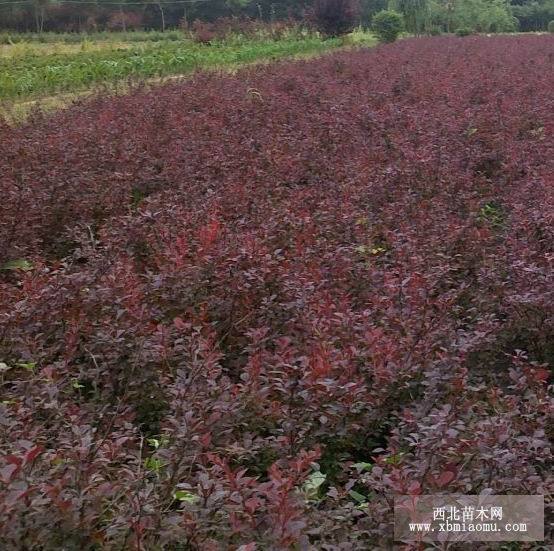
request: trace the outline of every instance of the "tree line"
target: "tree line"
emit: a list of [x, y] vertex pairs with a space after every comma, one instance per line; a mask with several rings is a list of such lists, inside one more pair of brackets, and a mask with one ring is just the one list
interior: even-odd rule
[[[211, 21], [226, 17], [237, 17], [270, 21], [289, 19], [302, 20], [318, 0], [0, 0], [0, 29], [24, 32], [90, 32], [98, 30], [122, 30], [151, 29], [164, 30], [190, 24], [196, 20]], [[382, 9], [393, 9], [403, 15], [407, 31], [417, 34], [429, 34], [454, 31], [462, 27], [481, 32], [538, 31], [546, 30], [549, 22], [554, 19], [554, 0], [356, 0], [359, 25], [368, 26], [373, 16]], [[339, 0], [346, 3], [354, 0]]]

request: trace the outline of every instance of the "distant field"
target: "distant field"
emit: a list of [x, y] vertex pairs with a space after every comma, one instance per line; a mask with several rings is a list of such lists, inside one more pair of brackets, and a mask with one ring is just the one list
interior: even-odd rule
[[113, 41], [93, 41], [85, 39], [82, 42], [76, 43], [55, 42], [51, 43], [19, 42], [12, 44], [0, 44], [0, 58], [9, 59], [19, 59], [31, 56], [42, 56], [58, 54], [78, 54], [82, 52], [101, 51], [107, 52], [120, 49], [129, 49], [137, 46], [135, 42]]
[[[10, 38], [11, 43], [0, 45], [0, 100], [21, 101], [60, 93], [86, 90], [99, 84], [114, 83], [131, 78], [147, 78], [189, 73], [198, 69], [233, 66], [300, 55], [311, 55], [321, 53], [345, 44], [343, 39], [324, 40], [315, 34], [291, 33], [278, 40], [262, 37], [248, 39], [238, 36], [225, 41], [211, 44], [198, 44], [181, 34], [169, 33], [167, 39], [160, 39], [160, 33], [153, 33], [152, 40], [147, 33], [115, 33], [111, 35], [103, 34], [82, 37], [80, 42], [69, 41], [67, 36], [61, 34], [59, 42], [54, 41], [52, 36], [48, 36], [41, 42], [31, 35], [28, 40], [21, 40], [17, 37]], [[345, 43], [372, 45], [376, 42], [370, 34], [356, 33]]]

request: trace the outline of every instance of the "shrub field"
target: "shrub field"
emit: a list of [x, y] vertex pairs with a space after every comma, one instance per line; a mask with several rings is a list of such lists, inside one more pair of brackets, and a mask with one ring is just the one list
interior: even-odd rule
[[243, 551], [296, 549], [339, 550], [393, 549], [391, 498], [396, 494], [444, 493], [551, 494], [549, 381], [554, 354], [554, 143], [554, 36], [413, 38], [367, 50], [340, 52], [318, 59], [246, 69], [234, 76], [198, 75], [186, 82], [85, 101], [52, 116], [33, 115], [24, 126], [0, 125], [0, 528], [3, 549], [77, 550], [96, 549]]

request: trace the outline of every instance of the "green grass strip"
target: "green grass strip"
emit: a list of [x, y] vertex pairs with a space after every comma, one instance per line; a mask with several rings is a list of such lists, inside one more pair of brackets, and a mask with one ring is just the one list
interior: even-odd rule
[[0, 60], [0, 99], [17, 100], [56, 93], [85, 90], [96, 84], [119, 81], [132, 77], [146, 78], [188, 73], [199, 69], [247, 64], [256, 61], [280, 59], [297, 55], [318, 54], [340, 46], [342, 42], [338, 39], [324, 41], [315, 35], [280, 40], [234, 41], [208, 45], [196, 44], [190, 41], [166, 42], [159, 44], [122, 50], [81, 52], [66, 54], [31, 54], [16, 58], [5, 58]]

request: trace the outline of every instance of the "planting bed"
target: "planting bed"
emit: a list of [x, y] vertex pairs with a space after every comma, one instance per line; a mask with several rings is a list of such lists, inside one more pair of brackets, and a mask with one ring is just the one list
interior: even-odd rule
[[457, 493], [542, 494], [551, 491], [547, 384], [554, 355], [553, 288], [554, 36], [411, 39], [366, 51], [337, 53], [315, 61], [282, 63], [243, 71], [236, 77], [197, 76], [191, 81], [120, 97], [94, 99], [45, 119], [38, 115], [21, 127], [0, 126], [0, 379], [3, 388], [0, 409], [0, 527], [4, 549], [303, 549], [389, 549], [392, 543], [390, 500], [397, 493]]

